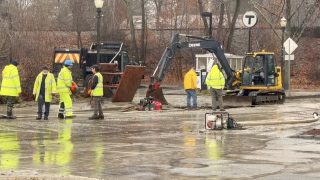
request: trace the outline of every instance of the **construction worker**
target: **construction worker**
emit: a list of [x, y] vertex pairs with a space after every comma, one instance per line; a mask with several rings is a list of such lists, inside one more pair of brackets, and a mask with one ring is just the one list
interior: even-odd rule
[[103, 89], [103, 77], [100, 72], [100, 67], [97, 65], [93, 65], [91, 68], [93, 74], [94, 74], [92, 82], [91, 90], [89, 91], [91, 96], [91, 102], [93, 106], [94, 110], [94, 114], [90, 117], [89, 118], [90, 120], [99, 119], [104, 119], [104, 117], [102, 109], [102, 105]]
[[55, 92], [56, 94], [56, 82], [52, 73], [49, 72], [47, 67], [45, 66], [42, 71], [37, 77], [35, 81], [33, 90], [33, 94], [35, 97], [35, 99], [38, 103], [38, 115], [36, 119], [39, 120], [43, 119], [42, 118], [42, 113], [43, 105], [45, 105], [44, 120], [48, 120], [50, 105], [50, 104], [52, 100], [52, 96]]
[[212, 108], [215, 112], [219, 105], [220, 111], [224, 111], [222, 95], [223, 95], [223, 89], [225, 86], [225, 80], [224, 76], [220, 70], [217, 64], [214, 64], [206, 78], [206, 83], [211, 92], [212, 96]]
[[197, 95], [196, 91], [197, 87], [197, 75], [193, 67], [185, 74], [184, 79], [184, 88], [187, 94], [187, 109], [197, 108]]
[[72, 94], [70, 89], [72, 86], [73, 82], [72, 78], [72, 74], [71, 70], [73, 66], [73, 61], [71, 60], [65, 60], [64, 65], [60, 72], [59, 73], [57, 81], [57, 93], [58, 91], [60, 97], [58, 118], [61, 119], [75, 117], [73, 116], [72, 107], [72, 103], [71, 94]]
[[12, 60], [9, 65], [6, 65], [2, 72], [2, 81], [1, 86], [0, 95], [5, 96], [6, 96], [7, 104], [7, 114], [6, 118], [9, 119], [16, 119], [16, 116], [13, 115], [13, 107], [17, 97], [20, 95], [21, 91], [20, 79], [17, 67], [18, 66], [18, 62], [16, 60]]

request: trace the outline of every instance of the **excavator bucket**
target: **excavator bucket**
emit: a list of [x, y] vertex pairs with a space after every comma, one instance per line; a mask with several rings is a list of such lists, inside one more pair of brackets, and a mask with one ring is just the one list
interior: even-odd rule
[[231, 95], [227, 95], [223, 97], [223, 105], [226, 107], [249, 107], [253, 105], [252, 102], [253, 104], [252, 97], [250, 96], [239, 96]]
[[149, 85], [149, 87], [146, 94], [146, 97], [153, 97], [153, 100], [160, 102], [162, 103], [160, 104], [167, 105], [168, 105], [168, 103], [164, 96], [163, 92], [161, 87], [154, 88], [154, 86], [153, 85]]

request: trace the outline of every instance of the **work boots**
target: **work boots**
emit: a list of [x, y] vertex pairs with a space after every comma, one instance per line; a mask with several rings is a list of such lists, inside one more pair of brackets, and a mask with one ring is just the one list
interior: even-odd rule
[[95, 115], [93, 115], [87, 119], [91, 120], [96, 120], [100, 119], [100, 116], [93, 114]]
[[13, 115], [12, 111], [8, 111], [7, 114], [7, 119], [16, 119], [16, 116]]
[[99, 115], [99, 119], [104, 119], [104, 115], [102, 114], [103, 115]]
[[59, 120], [60, 119], [64, 119], [64, 114], [60, 113], [58, 115]]
[[36, 118], [36, 120], [41, 120], [42, 118], [41, 114], [40, 116], [39, 114]]

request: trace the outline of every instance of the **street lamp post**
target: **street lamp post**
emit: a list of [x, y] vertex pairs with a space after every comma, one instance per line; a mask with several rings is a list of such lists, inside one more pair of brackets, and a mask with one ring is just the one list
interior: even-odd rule
[[281, 58], [282, 56], [281, 69], [282, 83], [284, 84], [284, 88], [287, 90], [288, 89], [288, 85], [287, 80], [288, 80], [287, 78], [289, 77], [284, 78], [285, 72], [284, 74], [285, 64], [285, 57], [284, 44], [284, 40], [285, 30], [287, 23], [287, 21], [283, 16], [280, 21], [280, 25], [282, 30], [281, 47]]
[[97, 12], [97, 17], [96, 15], [97, 21], [97, 64], [101, 63], [100, 62], [100, 50], [101, 46], [100, 39], [100, 25], [102, 14], [102, 9], [104, 2], [104, 0], [94, 0], [95, 5]]

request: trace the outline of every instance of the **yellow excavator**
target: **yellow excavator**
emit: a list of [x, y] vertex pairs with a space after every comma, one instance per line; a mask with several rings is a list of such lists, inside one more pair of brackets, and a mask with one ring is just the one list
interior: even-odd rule
[[240, 91], [236, 96], [248, 96], [252, 98], [252, 104], [259, 104], [263, 103], [274, 102], [283, 103], [285, 99], [285, 92], [282, 85], [281, 67], [276, 66], [275, 56], [273, 52], [259, 51], [261, 52], [252, 52], [246, 54], [242, 68], [242, 70], [236, 73], [238, 86]]
[[282, 86], [281, 68], [276, 65], [274, 53], [265, 51], [248, 53], [246, 55], [243, 63], [242, 70], [235, 72], [230, 66], [222, 48], [220, 43], [210, 37], [201, 37], [183, 34], [175, 34], [172, 38], [170, 43], [166, 48], [151, 77], [151, 81], [146, 96], [151, 97], [155, 100], [159, 101], [163, 104], [168, 104], [163, 94], [162, 89], [160, 86], [161, 82], [164, 78], [167, 71], [170, 66], [171, 62], [174, 58], [177, 50], [183, 48], [198, 48], [206, 50], [211, 53], [212, 53], [217, 57], [219, 66], [225, 75], [226, 81], [226, 87], [227, 93], [224, 99], [224, 103], [233, 105], [234, 106], [247, 106], [265, 103], [274, 102], [284, 103], [285, 97], [285, 92]]

